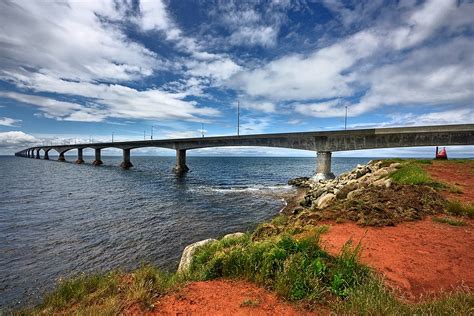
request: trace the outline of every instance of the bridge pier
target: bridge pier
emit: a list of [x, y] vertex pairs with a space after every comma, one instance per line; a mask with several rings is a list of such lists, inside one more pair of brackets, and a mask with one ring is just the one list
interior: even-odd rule
[[78, 157], [76, 161], [75, 160], [75, 164], [82, 164], [84, 163], [83, 156], [83, 148], [78, 148]]
[[180, 174], [181, 173], [187, 172], [189, 169], [186, 164], [186, 149], [177, 149], [176, 152], [176, 164], [174, 168], [173, 167], [173, 172]]
[[64, 156], [64, 152], [60, 152], [62, 153], [59, 153], [58, 161], [63, 162], [65, 162], [66, 161]]
[[130, 160], [130, 149], [123, 149], [123, 162], [119, 165], [124, 169], [128, 169], [132, 167], [133, 167], [133, 165]]
[[34, 152], [33, 148], [30, 152], [30, 156], [28, 157], [32, 158], [35, 158]]
[[29, 158], [30, 158], [30, 150], [27, 150], [26, 157]]
[[40, 159], [40, 149], [37, 149], [36, 154], [36, 159]]
[[48, 152], [50, 151], [46, 150], [44, 152], [44, 158], [42, 159], [47, 160], [49, 160], [49, 153]]
[[96, 148], [95, 151], [95, 159], [92, 164], [96, 166], [102, 165], [104, 163], [101, 160], [101, 150], [100, 148]]
[[317, 164], [316, 173], [311, 179], [315, 181], [326, 180], [335, 178], [335, 176], [331, 171], [331, 159], [332, 153], [329, 151], [318, 151], [317, 154]]

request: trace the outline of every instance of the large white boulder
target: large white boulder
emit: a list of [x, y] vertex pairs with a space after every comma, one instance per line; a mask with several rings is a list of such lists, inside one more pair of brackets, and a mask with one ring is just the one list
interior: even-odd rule
[[190, 267], [193, 259], [193, 256], [197, 249], [212, 242], [216, 241], [216, 239], [209, 238], [209, 239], [202, 240], [189, 245], [185, 247], [182, 254], [178, 268], [177, 272], [183, 272], [187, 271]]

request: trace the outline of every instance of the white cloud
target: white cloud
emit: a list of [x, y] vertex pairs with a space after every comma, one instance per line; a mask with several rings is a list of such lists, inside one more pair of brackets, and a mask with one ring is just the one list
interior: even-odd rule
[[16, 125], [22, 121], [23, 120], [19, 120], [6, 117], [0, 117], [0, 125], [3, 126], [10, 126], [8, 127], [18, 126]]
[[30, 1], [8, 2], [0, 2], [0, 19], [2, 23], [2, 31], [0, 35], [0, 63], [1, 67], [0, 76], [9, 79], [9, 72], [38, 72], [65, 79], [90, 81], [95, 80], [128, 80], [152, 74], [153, 70], [159, 68], [161, 64], [156, 55], [142, 45], [129, 40], [116, 25], [103, 20], [119, 20], [123, 18], [121, 11], [117, 9], [121, 4], [108, 1], [90, 1], [50, 2], [46, 5], [40, 2]]
[[40, 140], [33, 136], [25, 133], [21, 131], [10, 131], [8, 132], [0, 132], [0, 148], [23, 148], [39, 142]]

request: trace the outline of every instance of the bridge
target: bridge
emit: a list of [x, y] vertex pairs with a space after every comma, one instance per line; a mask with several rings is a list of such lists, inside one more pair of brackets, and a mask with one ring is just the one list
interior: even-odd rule
[[474, 124], [431, 126], [390, 128], [363, 129], [353, 130], [285, 133], [236, 136], [205, 137], [197, 138], [113, 142], [40, 146], [30, 147], [14, 154], [17, 156], [41, 159], [40, 151], [43, 151], [43, 159], [48, 160], [50, 151], [54, 150], [59, 154], [58, 161], [65, 161], [64, 153], [74, 149], [78, 150], [76, 164], [84, 164], [83, 153], [84, 148], [91, 148], [95, 150], [95, 159], [92, 165], [102, 165], [101, 150], [105, 148], [117, 148], [123, 150], [123, 160], [120, 166], [125, 169], [132, 167], [130, 153], [132, 149], [148, 147], [158, 147], [176, 150], [176, 164], [173, 170], [177, 173], [182, 173], [190, 170], [186, 164], [186, 150], [210, 147], [241, 146], [275, 147], [315, 151], [317, 155], [317, 163], [315, 180], [333, 178], [335, 174], [331, 173], [331, 158], [332, 152], [371, 149], [404, 147], [465, 145], [474, 145]]

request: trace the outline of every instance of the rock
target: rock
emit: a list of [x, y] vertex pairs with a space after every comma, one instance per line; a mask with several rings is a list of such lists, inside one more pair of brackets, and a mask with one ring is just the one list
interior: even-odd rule
[[304, 210], [304, 208], [300, 206], [299, 207], [295, 207], [291, 212], [291, 214], [296, 215], [300, 213], [300, 212]]
[[288, 185], [292, 185], [298, 187], [309, 187], [309, 182], [310, 182], [308, 177], [301, 177], [293, 179], [292, 179], [288, 181]]
[[369, 169], [365, 167], [361, 168], [358, 168], [356, 172], [356, 179], [360, 178], [365, 175], [369, 172]]
[[397, 169], [401, 167], [401, 163], [393, 163], [388, 167], [392, 168]]
[[226, 235], [221, 239], [237, 238], [244, 236], [245, 234], [241, 232], [237, 232], [235, 233], [231, 233]]
[[349, 199], [349, 200], [354, 198], [354, 196], [355, 196], [362, 191], [360, 190], [362, 189], [358, 189], [354, 190], [348, 193], [346, 198]]
[[322, 209], [328, 206], [336, 197], [334, 194], [330, 193], [326, 193], [319, 198], [318, 199], [316, 203], [317, 207], [317, 208]]
[[179, 273], [185, 272], [190, 268], [193, 258], [194, 253], [195, 253], [198, 248], [213, 242], [217, 240], [215, 239], [210, 238], [193, 243], [185, 247], [182, 254], [178, 268], [177, 272], [181, 272]]
[[387, 179], [384, 181], [384, 185], [386, 188], [390, 188], [392, 184], [392, 180], [391, 179]]
[[278, 228], [275, 225], [267, 223], [262, 223], [264, 224], [259, 225], [252, 235], [252, 240], [256, 240], [261, 238], [264, 237], [270, 237], [276, 235], [280, 232]]

